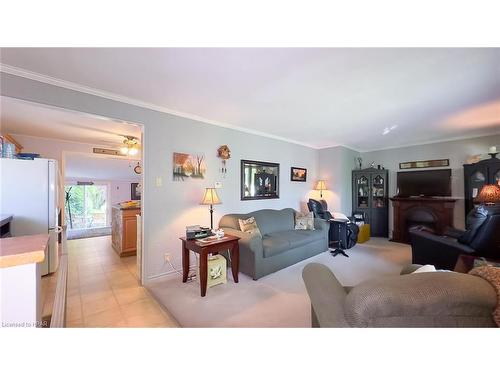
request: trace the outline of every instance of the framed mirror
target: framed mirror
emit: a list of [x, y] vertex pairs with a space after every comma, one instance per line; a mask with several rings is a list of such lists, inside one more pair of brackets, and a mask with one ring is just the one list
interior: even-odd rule
[[279, 198], [279, 164], [275, 163], [247, 160], [241, 160], [241, 200], [274, 199]]

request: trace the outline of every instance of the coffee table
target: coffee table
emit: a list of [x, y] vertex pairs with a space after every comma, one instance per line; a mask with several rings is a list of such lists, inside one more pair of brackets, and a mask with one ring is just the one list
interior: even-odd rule
[[197, 240], [189, 240], [181, 236], [182, 247], [183, 284], [187, 281], [190, 266], [189, 253], [190, 250], [198, 254], [200, 259], [200, 270], [199, 274], [200, 280], [200, 290], [202, 298], [206, 295], [207, 285], [208, 254], [217, 254], [229, 249], [231, 254], [231, 268], [234, 282], [238, 284], [239, 262], [239, 237], [227, 235], [222, 238], [209, 242], [204, 242]]

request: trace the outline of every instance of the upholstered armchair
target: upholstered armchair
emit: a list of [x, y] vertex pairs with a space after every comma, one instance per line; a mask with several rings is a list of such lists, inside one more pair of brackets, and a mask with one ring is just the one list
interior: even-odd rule
[[497, 296], [494, 288], [489, 282], [477, 276], [453, 272], [437, 272], [411, 273], [419, 267], [412, 265], [405, 267], [400, 275], [386, 276], [363, 282], [353, 287], [344, 287], [327, 266], [317, 263], [311, 263], [305, 266], [302, 275], [311, 303], [311, 327], [318, 327], [447, 327], [496, 327], [493, 315], [497, 302]]
[[468, 215], [466, 219], [466, 226], [467, 230], [463, 231], [454, 228], [450, 228], [445, 231], [444, 235], [437, 235], [421, 229], [410, 230], [410, 235], [412, 250], [412, 262], [420, 264], [431, 264], [440, 269], [453, 270], [460, 254], [467, 254], [475, 256], [496, 259], [500, 259], [500, 205], [490, 206], [481, 205], [473, 209]]

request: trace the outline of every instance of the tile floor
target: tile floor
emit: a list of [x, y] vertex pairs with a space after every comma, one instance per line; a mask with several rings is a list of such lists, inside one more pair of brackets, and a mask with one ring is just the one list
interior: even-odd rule
[[[112, 249], [110, 236], [90, 238], [67, 241], [69, 263], [67, 305], [67, 327], [178, 327], [178, 323], [164, 310], [160, 306], [137, 281], [136, 256], [120, 258]], [[42, 288], [43, 316], [50, 314], [51, 304], [54, 295], [56, 279], [55, 275], [42, 278]]]

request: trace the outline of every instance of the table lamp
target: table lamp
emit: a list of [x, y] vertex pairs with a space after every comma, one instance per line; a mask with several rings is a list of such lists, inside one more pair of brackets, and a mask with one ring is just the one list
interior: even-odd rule
[[213, 229], [213, 205], [216, 204], [221, 204], [221, 202], [218, 196], [215, 188], [207, 188], [206, 187], [205, 192], [203, 199], [201, 203], [203, 205], [209, 205], [210, 207], [209, 209], [210, 213], [211, 223], [211, 229]]
[[499, 203], [500, 203], [500, 188], [498, 185], [494, 184], [487, 184], [489, 185], [484, 185], [481, 189], [478, 195], [474, 200], [475, 202], [480, 203], [486, 205], [493, 205]]
[[324, 180], [318, 180], [315, 190], [319, 190], [320, 192], [320, 196], [322, 199], [322, 191], [327, 189], [326, 186], [326, 184]]

